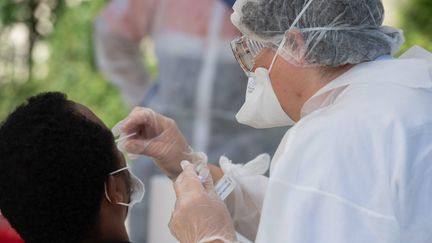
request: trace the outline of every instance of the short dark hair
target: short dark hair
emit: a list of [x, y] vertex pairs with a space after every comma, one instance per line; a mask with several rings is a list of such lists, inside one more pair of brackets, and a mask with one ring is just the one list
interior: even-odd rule
[[109, 172], [117, 169], [119, 163], [115, 151], [114, 139], [111, 132], [105, 127], [87, 118], [78, 111], [74, 102], [68, 100], [63, 93], [50, 92], [41, 94], [31, 98], [27, 102], [16, 109], [3, 123], [0, 128], [0, 208], [2, 212], [25, 241], [29, 243], [38, 242], [81, 242], [85, 239], [97, 237], [98, 231], [98, 221], [101, 202], [104, 194], [104, 183]]

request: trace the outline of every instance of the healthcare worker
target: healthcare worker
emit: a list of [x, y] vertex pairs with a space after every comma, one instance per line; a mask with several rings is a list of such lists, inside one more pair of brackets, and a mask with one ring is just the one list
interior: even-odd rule
[[[283, 135], [285, 129], [277, 129], [262, 131], [253, 129], [237, 123], [235, 119], [236, 112], [242, 105], [244, 93], [247, 85], [244, 74], [232, 54], [229, 42], [239, 33], [229, 20], [234, 0], [112, 0], [96, 19], [94, 35], [97, 61], [106, 78], [118, 86], [126, 102], [133, 107], [140, 104], [176, 120], [177, 124], [195, 149], [207, 153], [211, 161], [215, 161], [224, 153], [237, 163], [244, 163], [255, 157], [257, 153], [273, 153]], [[132, 241], [146, 243], [147, 215], [150, 197], [146, 197], [143, 202], [132, 209], [129, 226]], [[154, 83], [144, 66], [139, 46], [141, 40], [151, 38], [155, 46], [155, 53], [158, 64], [158, 75]], [[133, 172], [144, 181], [146, 185], [150, 185], [150, 178], [159, 172], [149, 158], [142, 157], [131, 165]], [[147, 196], [152, 194], [149, 187]]]
[[[272, 159], [269, 178], [260, 175], [268, 163], [268, 156], [262, 155], [245, 165], [234, 165], [222, 157], [220, 167], [209, 165], [212, 176], [203, 181], [196, 171], [202, 164], [202, 158], [190, 148], [173, 121], [146, 108], [136, 108], [122, 125], [123, 133], [139, 132], [123, 145], [128, 152], [150, 155], [164, 172], [175, 181], [177, 200], [170, 224], [171, 231], [180, 242], [236, 242], [235, 230], [254, 242], [277, 243], [392, 243], [396, 242], [427, 243], [432, 239], [432, 95], [432, 54], [418, 47], [412, 49], [397, 59], [390, 55], [397, 51], [404, 40], [400, 30], [382, 26], [384, 11], [381, 0], [238, 0], [234, 6], [232, 21], [244, 36], [232, 42], [233, 50], [249, 79], [245, 103], [236, 116], [239, 122], [258, 128], [295, 124], [285, 135]], [[216, 196], [211, 179], [217, 182], [227, 176], [237, 182], [237, 186], [224, 203]]]

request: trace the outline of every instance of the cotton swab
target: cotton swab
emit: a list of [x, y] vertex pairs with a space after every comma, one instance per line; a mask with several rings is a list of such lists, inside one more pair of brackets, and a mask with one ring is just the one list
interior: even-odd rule
[[130, 134], [119, 138], [115, 140], [115, 143], [118, 143], [123, 141], [137, 134], [137, 132]]

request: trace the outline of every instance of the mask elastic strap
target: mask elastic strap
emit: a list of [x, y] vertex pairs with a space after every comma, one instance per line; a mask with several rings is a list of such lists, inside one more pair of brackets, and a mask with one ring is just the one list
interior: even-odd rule
[[[130, 168], [127, 166], [117, 170], [110, 173], [108, 174], [111, 176], [122, 171], [127, 170]], [[111, 203], [112, 203], [112, 202], [107, 192], [106, 182], [105, 184], [104, 182], [105, 195], [107, 200]], [[115, 203], [115, 204], [124, 206], [128, 207], [131, 205], [129, 204], [124, 203], [120, 202], [117, 202], [119, 203]]]
[[115, 204], [127, 207], [132, 207], [131, 204], [124, 203], [120, 202], [116, 203]]
[[[107, 192], [106, 183], [104, 184], [105, 190], [105, 195], [107, 200], [111, 203], [112, 203], [112, 202]], [[116, 203], [113, 204], [115, 204], [123, 206], [129, 207], [131, 206], [130, 202], [129, 204], [120, 202]]]
[[112, 202], [109, 196], [108, 195], [106, 185], [106, 183], [104, 183], [105, 195], [107, 200], [111, 203], [112, 203]]
[[284, 37], [275, 54], [272, 60], [271, 64], [269, 68], [269, 73], [270, 73], [272, 69], [277, 57], [279, 52], [281, 51], [284, 46], [286, 42], [286, 38], [284, 35]]
[[110, 173], [109, 174], [109, 175], [113, 175], [125, 170], [128, 170], [130, 168], [127, 166], [125, 167], [124, 167], [115, 171], [114, 171]]
[[294, 21], [293, 22], [289, 29], [289, 30], [291, 29], [299, 22], [303, 15], [312, 3], [315, 0], [310, 0], [305, 6]]
[[309, 1], [302, 10], [293, 22], [289, 29], [284, 33], [284, 36], [281, 43], [278, 48], [275, 55], [272, 60], [269, 70], [269, 74], [270, 73], [272, 69], [278, 55], [284, 46], [286, 42], [286, 33], [288, 32], [299, 22], [303, 15], [312, 3], [315, 0], [309, 0]]

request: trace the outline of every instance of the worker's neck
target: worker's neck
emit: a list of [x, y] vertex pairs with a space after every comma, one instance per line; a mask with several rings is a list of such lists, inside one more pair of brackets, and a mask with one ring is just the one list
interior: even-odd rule
[[301, 67], [290, 64], [284, 61], [280, 61], [276, 60], [273, 70], [270, 75], [271, 75], [272, 84], [283, 110], [295, 121], [299, 121], [301, 117], [301, 110], [303, 106], [313, 95], [330, 82], [349, 70], [352, 66], [351, 65], [338, 68], [325, 70], [321, 68], [311, 67]]

